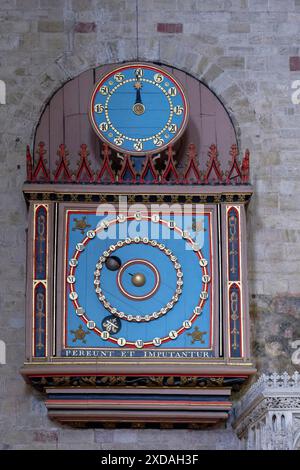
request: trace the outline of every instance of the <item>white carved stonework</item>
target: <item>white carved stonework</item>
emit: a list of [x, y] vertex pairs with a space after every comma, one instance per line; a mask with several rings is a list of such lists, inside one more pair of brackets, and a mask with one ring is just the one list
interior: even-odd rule
[[250, 450], [285, 450], [300, 449], [300, 374], [297, 372], [290, 376], [286, 371], [282, 374], [273, 373], [269, 375], [264, 374], [253, 384], [245, 395], [233, 409], [234, 421], [233, 425], [240, 440], [240, 448]]

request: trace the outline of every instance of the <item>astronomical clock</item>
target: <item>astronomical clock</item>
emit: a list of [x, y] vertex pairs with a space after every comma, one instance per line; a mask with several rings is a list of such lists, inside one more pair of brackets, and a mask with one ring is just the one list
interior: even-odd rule
[[231, 407], [230, 395], [255, 371], [250, 361], [246, 250], [246, 207], [252, 192], [249, 182], [249, 152], [240, 155], [232, 122], [220, 101], [206, 86], [188, 74], [166, 66], [147, 63], [130, 63], [105, 66], [88, 71], [64, 85], [49, 101], [37, 127], [33, 144], [27, 147], [27, 180], [23, 186], [29, 212], [27, 257], [26, 360], [21, 372], [25, 380], [44, 394], [49, 416], [62, 422], [80, 426], [100, 424], [107, 426], [199, 426], [225, 420]]

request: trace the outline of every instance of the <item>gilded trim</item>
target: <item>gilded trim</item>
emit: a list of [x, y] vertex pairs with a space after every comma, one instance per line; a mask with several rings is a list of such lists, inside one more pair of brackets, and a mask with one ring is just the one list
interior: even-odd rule
[[[206, 204], [227, 203], [229, 198], [231, 203], [246, 203], [250, 200], [252, 193], [237, 193], [220, 194], [216, 193], [187, 195], [185, 194], [140, 194], [131, 194], [128, 198], [129, 203], [174, 203], [180, 203], [189, 204], [193, 203]], [[119, 195], [98, 193], [76, 193], [75, 191], [71, 193], [45, 192], [31, 192], [26, 190], [24, 193], [26, 201], [49, 201], [89, 203], [93, 202], [96, 203], [117, 203]], [[199, 186], [199, 193], [201, 193], [201, 186]]]
[[243, 286], [241, 281], [243, 277], [241, 257], [242, 257], [241, 237], [241, 215], [240, 206], [226, 206], [226, 238], [227, 260], [227, 297], [228, 319], [228, 350], [231, 357], [236, 358], [244, 356], [244, 349], [243, 326], [244, 317], [243, 310]]
[[46, 204], [34, 204], [33, 230], [34, 234], [33, 241], [33, 276], [32, 291], [33, 301], [32, 322], [33, 326], [32, 333], [32, 349], [34, 357], [43, 358], [47, 356], [48, 326], [48, 286], [49, 268], [48, 264], [49, 242], [49, 229], [48, 225], [49, 221], [49, 206]]

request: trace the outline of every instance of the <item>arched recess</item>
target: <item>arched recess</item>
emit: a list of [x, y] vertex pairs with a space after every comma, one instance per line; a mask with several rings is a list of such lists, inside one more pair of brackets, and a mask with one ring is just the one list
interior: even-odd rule
[[[46, 157], [52, 174], [54, 172], [57, 159], [57, 151], [60, 144], [64, 143], [69, 153], [70, 165], [71, 169], [75, 170], [81, 144], [86, 144], [90, 153], [89, 158], [93, 169], [98, 167], [101, 156], [101, 143], [91, 128], [88, 117], [89, 99], [95, 83], [105, 73], [114, 68], [116, 64], [109, 64], [89, 69], [63, 84], [54, 94], [47, 103], [42, 113], [35, 132], [34, 141], [34, 155], [36, 155], [38, 142], [44, 142], [47, 153]], [[213, 144], [217, 146], [222, 169], [227, 170], [230, 154], [230, 149], [233, 144], [237, 144], [237, 139], [235, 129], [229, 114], [220, 100], [206, 85], [186, 72], [170, 66], [159, 64], [177, 77], [187, 91], [190, 104], [190, 116], [189, 123], [185, 132], [180, 150], [180, 154], [184, 157], [190, 143], [195, 143], [201, 170], [205, 173], [209, 147]]]

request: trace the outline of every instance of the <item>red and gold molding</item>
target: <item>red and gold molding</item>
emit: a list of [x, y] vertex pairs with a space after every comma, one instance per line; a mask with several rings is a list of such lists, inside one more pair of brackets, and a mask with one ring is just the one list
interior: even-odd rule
[[228, 322], [228, 349], [230, 357], [235, 358], [239, 358], [244, 356], [243, 339], [243, 299], [242, 276], [241, 251], [241, 221], [240, 206], [227, 205], [226, 208], [226, 234], [227, 260], [227, 274], [226, 279]]
[[47, 297], [48, 293], [48, 247], [49, 239], [48, 216], [49, 208], [48, 204], [34, 204], [33, 229], [33, 280], [32, 284], [33, 298], [33, 305], [32, 320], [33, 326], [32, 345], [33, 357], [43, 358], [47, 356], [48, 313], [48, 301]]

